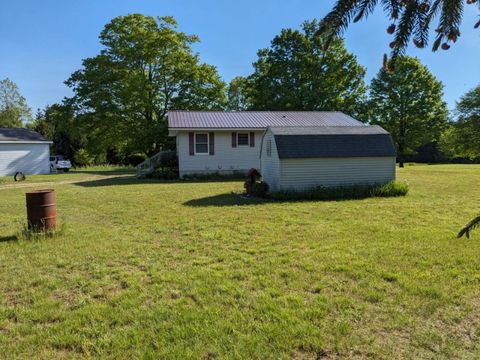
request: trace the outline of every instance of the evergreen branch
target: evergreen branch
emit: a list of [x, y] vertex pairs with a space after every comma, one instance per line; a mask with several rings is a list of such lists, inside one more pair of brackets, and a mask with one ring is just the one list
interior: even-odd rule
[[477, 216], [477, 217], [470, 221], [465, 227], [461, 229], [457, 236], [457, 238], [461, 238], [464, 234], [468, 239], [470, 236], [470, 232], [474, 230], [476, 228], [480, 226], [480, 216]]

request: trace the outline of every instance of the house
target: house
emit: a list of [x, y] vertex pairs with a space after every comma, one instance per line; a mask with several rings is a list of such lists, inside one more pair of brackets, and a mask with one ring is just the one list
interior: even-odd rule
[[178, 155], [180, 177], [190, 174], [220, 173], [225, 174], [236, 172], [246, 172], [252, 168], [260, 169], [260, 153], [261, 141], [267, 127], [343, 126], [365, 127], [364, 124], [341, 112], [253, 112], [193, 111], [170, 111], [168, 115], [169, 135], [176, 137], [176, 147]]
[[299, 191], [320, 186], [344, 186], [360, 184], [379, 184], [395, 180], [396, 153], [392, 139], [389, 133], [379, 126], [318, 126], [316, 127], [269, 127], [265, 133], [261, 143], [261, 172], [263, 180], [269, 184], [270, 191], [291, 190]]
[[0, 128], [0, 176], [6, 176], [13, 175], [17, 172], [22, 172], [25, 174], [47, 174], [50, 172], [49, 153], [49, 147], [52, 142], [46, 139], [38, 133], [28, 129], [18, 128]]

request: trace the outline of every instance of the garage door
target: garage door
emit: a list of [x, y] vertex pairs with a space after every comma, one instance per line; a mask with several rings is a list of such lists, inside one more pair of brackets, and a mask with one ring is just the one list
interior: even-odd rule
[[30, 144], [26, 143], [22, 144], [0, 143], [0, 176], [8, 176], [13, 175], [17, 172], [20, 171], [26, 174], [48, 174], [50, 169], [49, 160], [49, 144]]

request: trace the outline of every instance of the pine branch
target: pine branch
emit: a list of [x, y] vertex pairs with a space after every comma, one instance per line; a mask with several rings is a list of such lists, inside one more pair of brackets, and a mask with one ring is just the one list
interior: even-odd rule
[[374, 10], [377, 4], [378, 0], [361, 0], [358, 6], [357, 14], [356, 14], [354, 20], [353, 18], [353, 22], [357, 22], [364, 18], [367, 18], [369, 14], [371, 14]]
[[332, 11], [326, 15], [324, 19], [321, 21], [319, 31], [318, 29], [317, 35], [328, 33], [332, 38], [341, 34], [345, 31], [352, 19], [354, 15], [357, 10], [360, 0], [338, 0]]
[[457, 238], [461, 238], [464, 234], [468, 239], [470, 236], [470, 232], [474, 230], [476, 228], [480, 226], [480, 216], [477, 216], [477, 217], [470, 221], [465, 227], [461, 229], [457, 236]]
[[447, 50], [451, 47], [447, 43], [448, 41], [455, 42], [460, 35], [460, 31], [459, 29], [462, 19], [463, 14], [464, 0], [443, 0], [440, 16], [439, 26], [436, 30], [438, 34], [436, 40], [434, 44], [433, 51], [437, 50], [441, 42], [443, 42], [442, 49]]
[[414, 0], [409, 0], [406, 4], [404, 9], [401, 15], [399, 23], [397, 30], [395, 34], [395, 40], [389, 45], [393, 49], [391, 57], [394, 63], [396, 58], [404, 53], [413, 32], [416, 20], [418, 3]]

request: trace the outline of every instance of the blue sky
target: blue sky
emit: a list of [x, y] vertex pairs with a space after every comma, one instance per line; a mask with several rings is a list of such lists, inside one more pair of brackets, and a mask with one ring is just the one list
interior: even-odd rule
[[[8, 77], [18, 84], [28, 103], [34, 110], [59, 101], [72, 93], [63, 83], [72, 72], [80, 68], [82, 59], [96, 55], [100, 49], [98, 35], [105, 24], [115, 16], [136, 12], [156, 16], [172, 15], [176, 18], [182, 31], [200, 36], [202, 42], [194, 46], [202, 60], [217, 67], [221, 76], [227, 81], [238, 75], [247, 75], [251, 73], [257, 50], [268, 46], [273, 37], [284, 27], [298, 28], [303, 21], [324, 16], [334, 4], [332, 0], [131, 0], [1, 0], [0, 21], [0, 79]], [[474, 30], [473, 25], [477, 20], [478, 13], [473, 6], [467, 6], [460, 41], [449, 50], [433, 53], [429, 50], [408, 49], [409, 54], [420, 58], [445, 85], [445, 99], [451, 109], [462, 94], [480, 83], [480, 63], [479, 59], [480, 30]], [[367, 68], [367, 80], [374, 76], [381, 65], [383, 53], [388, 52], [388, 45], [391, 39], [385, 30], [389, 23], [379, 10], [366, 21], [350, 26], [345, 35], [347, 48], [357, 56], [360, 63]]]

